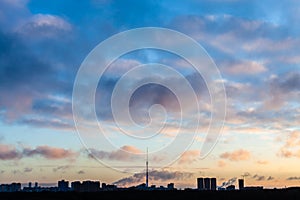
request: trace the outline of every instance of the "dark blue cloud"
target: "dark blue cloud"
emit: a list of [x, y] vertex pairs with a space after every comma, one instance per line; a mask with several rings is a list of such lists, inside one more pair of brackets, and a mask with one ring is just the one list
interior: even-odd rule
[[[0, 100], [0, 109], [4, 111], [4, 119], [11, 121], [17, 121], [26, 115], [37, 114], [43, 109], [45, 112], [40, 115], [49, 114], [49, 109], [56, 109], [56, 113], [60, 109], [65, 113], [70, 111], [70, 105], [62, 105], [58, 107], [53, 104], [46, 109], [47, 100], [48, 96], [55, 95], [59, 95], [70, 97], [72, 89], [72, 82], [64, 79], [60, 79], [60, 71], [57, 70], [56, 66], [51, 63], [51, 57], [37, 56], [32, 49], [21, 36], [15, 33], [6, 33], [0, 32], [0, 61], [1, 65], [0, 72], [0, 89], [2, 96]], [[42, 108], [35, 104], [36, 99], [40, 99], [45, 98], [46, 100]], [[62, 108], [62, 106], [66, 106], [66, 108]]]
[[37, 83], [44, 79], [43, 75], [51, 75], [53, 72], [45, 62], [45, 61], [40, 59], [36, 57], [31, 53], [30, 49], [25, 46], [20, 39], [17, 34], [5, 34], [0, 31], [0, 61], [1, 65], [0, 74], [0, 82], [1, 86], [5, 87], [9, 86], [10, 87], [15, 87], [23, 85], [23, 86], [28, 85], [30, 86]]
[[[268, 44], [261, 43], [252, 51], [240, 48], [246, 43], [255, 43], [259, 39], [265, 39], [275, 46], [284, 46], [284, 41], [290, 39], [291, 44], [298, 39], [297, 30], [294, 25], [297, 18], [297, 13], [293, 7], [294, 4], [289, 1], [277, 4], [269, 3], [269, 8], [258, 1], [191, 1], [187, 2], [173, 1], [142, 1], [136, 0], [124, 1], [96, 0], [75, 2], [70, 0], [64, 1], [57, 0], [51, 1], [45, 1], [33, 0], [17, 9], [10, 4], [0, 4], [8, 10], [16, 11], [9, 28], [7, 23], [0, 21], [0, 90], [3, 96], [0, 100], [1, 119], [38, 126], [63, 127], [72, 127], [71, 118], [71, 104], [50, 97], [60, 96], [70, 101], [72, 92], [73, 82], [80, 64], [92, 48], [100, 42], [115, 33], [131, 28], [145, 26], [160, 26], [172, 28], [183, 32], [197, 39], [205, 47], [216, 62], [226, 79], [239, 82], [260, 85], [255, 94], [244, 95], [234, 87], [228, 86], [228, 95], [237, 99], [262, 101], [263, 96], [259, 95], [265, 88], [265, 74], [250, 76], [246, 74], [233, 75], [226, 73], [226, 68], [246, 60], [270, 60], [266, 65], [267, 70], [271, 69], [274, 74], [283, 70], [295, 70], [295, 64], [287, 68], [287, 64], [283, 61], [277, 62], [278, 56], [297, 56], [298, 45], [277, 50]], [[131, 103], [131, 107], [137, 110], [147, 108], [154, 103], [163, 103], [167, 107], [177, 110], [176, 100], [169, 91], [158, 86], [147, 86], [136, 92]], [[97, 107], [97, 114], [105, 119], [111, 119], [110, 101], [111, 93], [119, 77], [111, 74], [100, 80], [98, 91], [96, 95]], [[162, 57], [173, 60], [175, 58], [165, 53], [149, 50], [127, 56], [142, 63], [155, 61], [160, 62]], [[201, 77], [191, 71], [182, 71], [196, 92], [203, 96], [207, 95], [206, 87]], [[299, 88], [299, 78], [297, 73], [288, 78], [271, 84], [283, 90], [294, 91]], [[218, 43], [217, 38], [224, 35], [230, 35], [233, 39], [229, 48], [234, 50], [234, 54], [226, 52]], [[38, 25], [37, 20], [42, 19], [60, 22], [63, 26], [57, 26], [49, 24]], [[283, 14], [287, 13], [286, 18], [276, 21], [275, 17]], [[8, 12], [3, 12], [6, 18]], [[246, 115], [241, 110], [240, 115]], [[281, 10], [284, 6], [288, 10]], [[227, 41], [226, 37], [221, 42]]]

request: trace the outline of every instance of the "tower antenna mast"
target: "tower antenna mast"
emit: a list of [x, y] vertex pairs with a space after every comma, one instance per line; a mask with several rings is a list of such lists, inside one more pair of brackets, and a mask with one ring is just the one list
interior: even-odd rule
[[146, 154], [147, 152], [146, 159], [146, 186], [148, 189], [148, 148], [147, 146], [147, 150]]

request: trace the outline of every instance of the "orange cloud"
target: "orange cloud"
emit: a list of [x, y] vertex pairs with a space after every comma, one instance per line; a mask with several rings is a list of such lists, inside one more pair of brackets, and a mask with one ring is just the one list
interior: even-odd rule
[[281, 156], [282, 157], [288, 158], [293, 157], [300, 157], [300, 149], [297, 147], [300, 147], [300, 131], [293, 131], [289, 133], [288, 132], [287, 137], [285, 143], [280, 149], [277, 155]]
[[21, 153], [14, 147], [9, 145], [1, 144], [0, 145], [0, 160], [8, 160], [17, 159], [22, 157]]
[[238, 150], [231, 152], [226, 152], [220, 155], [220, 158], [227, 159], [231, 161], [238, 161], [247, 160], [249, 159], [251, 154], [249, 153], [251, 152], [241, 149], [239, 150]]
[[126, 151], [132, 153], [138, 154], [142, 153], [142, 151], [133, 146], [126, 145], [122, 147], [121, 146], [121, 150]]
[[284, 158], [296, 157], [300, 158], [300, 150], [296, 151], [286, 150], [288, 149], [282, 148], [281, 148], [279, 152], [279, 156], [286, 157]]
[[38, 155], [45, 158], [50, 159], [55, 159], [72, 158], [76, 157], [79, 153], [75, 152], [61, 148], [46, 146], [48, 145], [43, 146], [39, 146], [35, 148], [30, 148], [18, 149], [15, 147], [10, 145], [0, 144], [0, 160], [9, 160], [20, 159], [24, 157], [32, 157]]
[[142, 153], [142, 151], [133, 146], [126, 145], [124, 146], [123, 146], [119, 149], [115, 151], [104, 151], [91, 148], [90, 151], [90, 157], [95, 157], [101, 159], [117, 160], [122, 161], [131, 161], [139, 158], [141, 157], [136, 155]]
[[291, 147], [300, 146], [300, 131], [294, 131], [289, 134], [285, 144], [285, 147]]
[[221, 160], [218, 161], [218, 166], [221, 167], [225, 167], [227, 165], [225, 161]]
[[39, 146], [34, 149], [28, 149], [28, 148], [23, 150], [23, 154], [27, 156], [31, 156], [38, 155], [44, 157], [48, 159], [56, 159], [71, 158], [77, 155], [78, 154], [70, 150], [68, 150], [61, 148], [51, 147], [46, 145], [44, 146]]
[[191, 150], [184, 152], [180, 158], [178, 162], [179, 164], [183, 164], [195, 162], [200, 155], [200, 151], [198, 150]]
[[259, 160], [255, 163], [263, 165], [270, 163], [268, 161], [264, 160]]

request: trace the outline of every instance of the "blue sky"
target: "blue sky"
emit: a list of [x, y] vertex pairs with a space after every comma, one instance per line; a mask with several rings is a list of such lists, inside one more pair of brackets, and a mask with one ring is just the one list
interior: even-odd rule
[[[247, 172], [246, 184], [280, 187], [300, 184], [298, 167], [300, 160], [300, 129], [299, 125], [300, 113], [300, 25], [300, 4], [297, 0], [277, 1], [212, 0], [188, 1], [134, 1], [92, 0], [88, 1], [54, 0], [1, 0], [0, 5], [0, 173], [2, 182], [19, 181], [25, 183], [29, 181], [52, 183], [61, 178], [72, 180], [99, 179], [104, 182], [117, 183], [121, 186], [136, 184], [144, 181], [142, 175], [144, 162], [145, 144], [124, 139], [114, 127], [110, 104], [110, 96], [117, 81], [126, 71], [138, 65], [154, 62], [171, 66], [185, 76], [195, 91], [201, 107], [199, 139], [173, 164], [163, 169], [155, 166], [159, 165], [159, 158], [154, 158], [149, 162], [153, 165], [151, 184], [164, 184], [174, 181], [178, 187], [195, 187], [195, 181], [197, 176], [214, 176], [218, 178], [218, 186], [232, 178], [239, 178]], [[85, 137], [93, 154], [107, 165], [122, 166], [121, 170], [110, 169], [89, 156], [79, 139], [74, 124], [72, 110], [72, 93], [74, 80], [82, 62], [94, 47], [112, 35], [128, 30], [142, 27], [160, 27], [172, 29], [183, 33], [194, 39], [206, 49], [220, 71], [227, 95], [227, 114], [221, 138], [209, 156], [204, 159], [199, 159], [200, 149], [210, 113], [210, 97], [204, 81], [189, 64], [174, 54], [157, 50], [147, 49], [131, 52], [121, 57], [113, 63], [99, 82], [96, 95], [96, 106], [97, 116], [110, 132], [110, 137], [119, 149], [106, 149], [103, 141], [94, 140], [88, 133]], [[139, 89], [132, 98], [131, 109], [134, 120], [142, 124], [148, 122], [149, 116], [146, 111], [154, 104], [161, 104], [166, 108], [169, 117], [176, 118], [180, 106], [175, 97], [165, 88], [153, 84]], [[170, 122], [168, 131], [160, 139], [162, 143], [148, 144], [152, 149], [159, 148], [171, 141], [175, 125]], [[183, 120], [185, 125], [182, 134], [189, 134], [193, 128], [194, 118], [198, 113], [191, 112], [190, 117]], [[142, 153], [140, 158], [125, 157], [124, 150], [135, 155]], [[174, 81], [174, 87], [181, 86]]]

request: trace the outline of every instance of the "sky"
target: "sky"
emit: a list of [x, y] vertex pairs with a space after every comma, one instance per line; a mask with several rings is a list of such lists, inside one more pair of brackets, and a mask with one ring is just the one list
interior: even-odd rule
[[[69, 0], [0, 0], [0, 179], [0, 183], [19, 182], [24, 183], [37, 181], [45, 185], [56, 184], [57, 180], [98, 180], [123, 187], [145, 183], [145, 171], [146, 149], [149, 148], [149, 185], [164, 185], [173, 181], [178, 188], [196, 188], [196, 177], [216, 177], [218, 187], [237, 183], [237, 179], [245, 177], [245, 185], [259, 185], [270, 188], [300, 185], [300, 48], [300, 3], [296, 0], [277, 1], [215, 0], [164, 1], [106, 0], [73, 1]], [[200, 155], [213, 112], [211, 96], [207, 83], [191, 64], [174, 53], [149, 48], [132, 51], [119, 57], [109, 65], [97, 84], [94, 101], [98, 125], [89, 120], [89, 116], [82, 116], [85, 127], [77, 127], [74, 121], [72, 107], [72, 98], [75, 80], [81, 65], [96, 46], [110, 37], [121, 32], [144, 27], [159, 27], [177, 31], [191, 38], [202, 46], [220, 72], [221, 78], [215, 81], [224, 85], [226, 96], [226, 115], [223, 128], [215, 146], [206, 157], [201, 159]], [[135, 67], [147, 63], [159, 63], [170, 67], [182, 75], [192, 88], [199, 106], [199, 111], [191, 105], [182, 110], [182, 103], [177, 95], [191, 99], [182, 88], [182, 82], [166, 72], [148, 68], [150, 74], [159, 74], [170, 86], [178, 89], [180, 93], [176, 94], [167, 87], [156, 84], [147, 84], [134, 90], [127, 106], [136, 127], [125, 120], [120, 125], [134, 135], [129, 136], [123, 133], [115, 123], [115, 118], [111, 105], [114, 88], [123, 75]], [[135, 73], [122, 85], [125, 95], [131, 85], [148, 75]], [[176, 141], [183, 144], [168, 152], [160, 152]], [[184, 140], [196, 133], [191, 145], [185, 145]], [[133, 43], [140, 42], [138, 37], [125, 44], [119, 44], [117, 48]], [[151, 123], [149, 131], [136, 131], [137, 127], [142, 128]], [[162, 121], [164, 126], [163, 131], [156, 135], [152, 131], [160, 128]], [[160, 39], [161, 43], [168, 42], [168, 35]], [[182, 126], [178, 127], [180, 115], [184, 114], [180, 122]], [[170, 44], [177, 44], [181, 41], [173, 40]], [[120, 96], [117, 102], [121, 102], [124, 97]], [[103, 130], [98, 128], [99, 123]], [[84, 110], [86, 105], [82, 104]], [[161, 113], [163, 107], [165, 112]]]

